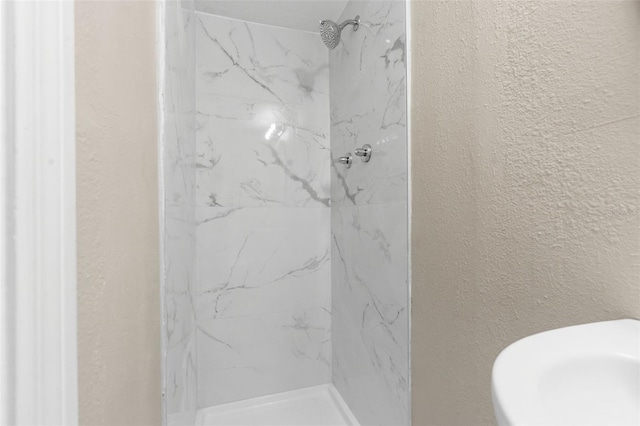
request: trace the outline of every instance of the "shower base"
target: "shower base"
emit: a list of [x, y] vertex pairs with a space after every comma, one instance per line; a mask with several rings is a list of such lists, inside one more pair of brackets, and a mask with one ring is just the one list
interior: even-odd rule
[[358, 426], [359, 424], [338, 392], [331, 384], [312, 387], [225, 404], [199, 410], [196, 419], [196, 426], [341, 426]]

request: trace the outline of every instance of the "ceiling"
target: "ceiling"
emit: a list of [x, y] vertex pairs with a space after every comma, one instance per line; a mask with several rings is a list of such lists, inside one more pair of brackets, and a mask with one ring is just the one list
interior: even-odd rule
[[318, 22], [322, 19], [329, 19], [337, 21], [348, 0], [195, 0], [197, 11], [253, 22], [276, 26], [315, 32], [318, 32]]

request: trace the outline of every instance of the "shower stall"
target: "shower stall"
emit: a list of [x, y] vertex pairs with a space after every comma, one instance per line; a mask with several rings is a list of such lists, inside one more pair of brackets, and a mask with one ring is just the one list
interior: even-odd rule
[[[261, 424], [410, 425], [409, 257], [406, 6], [405, 1], [246, 1], [186, 0], [163, 2], [160, 13], [162, 218], [163, 376], [165, 423], [170, 425]], [[283, 19], [297, 13], [301, 19]], [[267, 5], [272, 13], [259, 13]]]

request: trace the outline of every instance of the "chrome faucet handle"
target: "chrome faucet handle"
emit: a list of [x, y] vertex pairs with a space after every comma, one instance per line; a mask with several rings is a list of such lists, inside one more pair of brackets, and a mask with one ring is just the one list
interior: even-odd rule
[[368, 162], [371, 158], [372, 153], [372, 149], [370, 145], [369, 144], [365, 144], [362, 148], [356, 148], [355, 153], [355, 155], [361, 157], [362, 162]]
[[350, 168], [353, 160], [353, 158], [351, 155], [351, 153], [347, 153], [345, 156], [339, 157], [338, 162], [341, 164], [345, 165], [347, 169]]

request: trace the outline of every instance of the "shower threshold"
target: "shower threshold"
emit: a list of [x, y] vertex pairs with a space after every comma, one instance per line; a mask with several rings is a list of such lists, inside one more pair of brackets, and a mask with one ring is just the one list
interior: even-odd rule
[[332, 384], [322, 385], [220, 405], [199, 410], [196, 419], [196, 426], [326, 426], [359, 426], [359, 424], [338, 392]]

